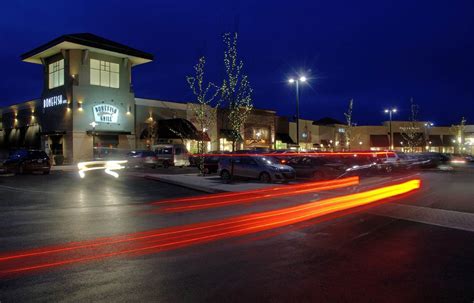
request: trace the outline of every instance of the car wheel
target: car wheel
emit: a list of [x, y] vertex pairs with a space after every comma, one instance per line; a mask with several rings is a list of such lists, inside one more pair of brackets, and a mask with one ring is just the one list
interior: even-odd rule
[[224, 170], [223, 170], [220, 175], [222, 180], [222, 181], [226, 182], [226, 183], [230, 181], [231, 177], [230, 173], [228, 172], [230, 171]]
[[391, 165], [387, 165], [385, 168], [385, 172], [390, 173], [393, 171], [393, 167]]
[[46, 170], [48, 171], [43, 171], [43, 175], [49, 175], [50, 174], [50, 170]]
[[168, 161], [164, 161], [163, 163], [163, 167], [166, 168], [170, 167], [169, 166], [169, 162]]
[[271, 182], [271, 178], [269, 174], [265, 172], [262, 172], [259, 177], [260, 182], [265, 183], [269, 183]]

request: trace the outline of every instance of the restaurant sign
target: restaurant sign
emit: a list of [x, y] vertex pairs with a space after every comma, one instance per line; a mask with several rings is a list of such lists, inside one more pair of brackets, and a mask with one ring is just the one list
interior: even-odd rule
[[62, 96], [64, 95], [56, 95], [58, 96], [54, 96], [46, 98], [43, 99], [43, 108], [46, 108], [58, 106], [58, 105], [67, 104], [67, 99]]
[[106, 104], [101, 104], [93, 106], [94, 118], [95, 122], [110, 123], [118, 123], [118, 117], [119, 109], [116, 107], [112, 105]]

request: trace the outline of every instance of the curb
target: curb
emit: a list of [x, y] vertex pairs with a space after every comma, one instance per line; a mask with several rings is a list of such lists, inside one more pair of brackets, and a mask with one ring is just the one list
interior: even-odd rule
[[0, 173], [0, 177], [11, 177], [15, 175], [14, 173]]
[[147, 179], [161, 182], [186, 188], [207, 193], [218, 193], [227, 192], [229, 191], [220, 190], [202, 186], [191, 184], [181, 182], [159, 177], [149, 175], [145, 175], [144, 178]]

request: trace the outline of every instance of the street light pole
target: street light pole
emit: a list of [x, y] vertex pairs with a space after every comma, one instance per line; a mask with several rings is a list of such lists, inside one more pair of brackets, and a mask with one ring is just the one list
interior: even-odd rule
[[93, 146], [92, 145], [93, 157], [93, 161], [95, 158], [95, 149], [94, 151], [95, 145], [95, 128], [97, 125], [98, 124], [94, 121], [89, 124], [90, 125], [91, 125], [93, 129], [92, 130], [92, 138], [93, 136], [92, 140]]
[[300, 139], [299, 130], [299, 116], [300, 118], [299, 109], [299, 80], [296, 80], [296, 120], [297, 138], [297, 144], [299, 149], [300, 144], [299, 143]]
[[391, 108], [393, 109], [385, 109], [385, 113], [388, 113], [389, 115], [389, 125], [390, 139], [389, 146], [390, 144], [390, 149], [392, 150], [394, 149], [393, 140], [392, 123], [392, 114], [397, 112], [397, 109], [395, 108]]
[[298, 146], [298, 150], [300, 147], [299, 143], [300, 143], [299, 123], [299, 119], [300, 115], [299, 110], [299, 86], [300, 82], [306, 82], [306, 77], [302, 76], [298, 79], [289, 78], [289, 83], [295, 83], [296, 91], [296, 129], [297, 135], [296, 142]]
[[424, 124], [426, 133], [426, 136], [425, 141], [429, 144], [425, 144], [425, 149], [428, 149], [425, 151], [429, 151], [429, 148], [431, 148], [431, 144], [429, 139], [430, 135], [430, 129], [433, 125], [434, 127], [434, 123], [430, 122], [428, 122]]

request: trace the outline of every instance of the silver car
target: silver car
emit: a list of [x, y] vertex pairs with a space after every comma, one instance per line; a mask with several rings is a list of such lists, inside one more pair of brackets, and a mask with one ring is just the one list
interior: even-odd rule
[[265, 183], [276, 182], [274, 181], [286, 182], [296, 178], [295, 170], [289, 166], [280, 164], [278, 160], [274, 158], [260, 155], [251, 155], [247, 156], [230, 156], [222, 157], [219, 163], [218, 172], [224, 182], [228, 182], [233, 177], [242, 177], [246, 178], [257, 179]]

